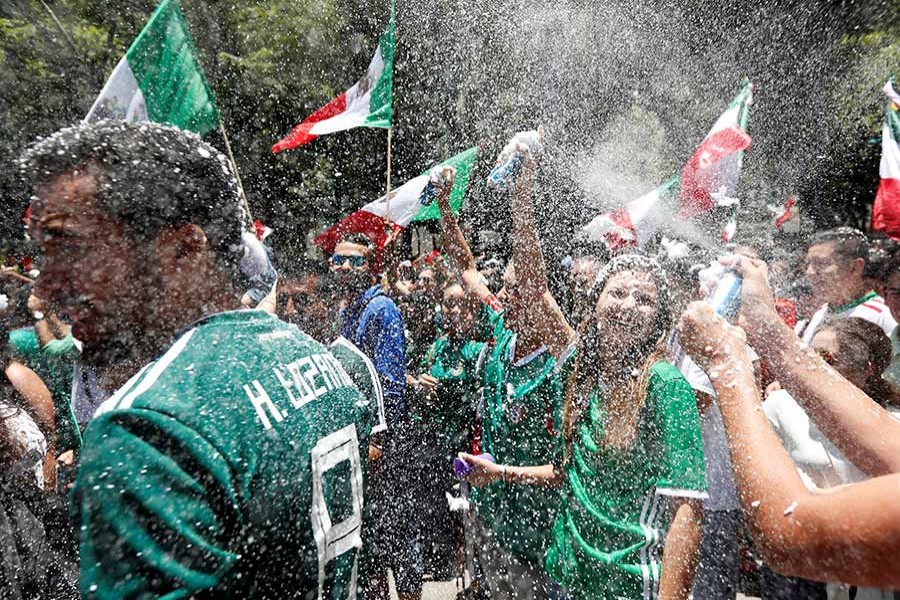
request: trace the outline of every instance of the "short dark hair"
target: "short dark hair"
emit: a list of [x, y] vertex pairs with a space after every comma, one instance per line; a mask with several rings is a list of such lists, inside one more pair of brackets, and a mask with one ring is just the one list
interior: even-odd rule
[[356, 232], [348, 233], [341, 236], [336, 245], [342, 243], [347, 243], [364, 246], [366, 248], [367, 258], [369, 259], [373, 258], [375, 250], [375, 245], [371, 238], [364, 233]]
[[141, 240], [150, 239], [165, 227], [194, 224], [202, 228], [221, 266], [236, 277], [242, 255], [241, 233], [245, 214], [239, 199], [237, 184], [230, 164], [224, 155], [194, 133], [155, 123], [132, 123], [116, 121], [102, 121], [64, 128], [30, 146], [20, 159], [19, 164], [23, 175], [34, 188], [66, 172], [79, 169], [94, 170], [99, 177], [97, 198], [105, 212], [125, 223], [132, 235]]
[[864, 261], [868, 259], [869, 243], [867, 238], [864, 233], [857, 229], [850, 227], [843, 226], [816, 233], [810, 242], [809, 247], [822, 244], [833, 244], [837, 255], [848, 260], [863, 259]]
[[327, 275], [328, 267], [318, 260], [314, 260], [304, 257], [295, 259], [287, 260], [282, 261], [280, 271], [283, 277], [288, 278], [298, 278], [310, 276], [323, 277]]

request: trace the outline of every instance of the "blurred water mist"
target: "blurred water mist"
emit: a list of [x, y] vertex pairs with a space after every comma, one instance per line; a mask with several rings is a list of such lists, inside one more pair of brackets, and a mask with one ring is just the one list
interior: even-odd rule
[[[650, 190], [680, 169], [748, 76], [756, 85], [756, 103], [751, 111], [749, 129], [754, 144], [746, 157], [740, 191], [743, 222], [769, 219], [764, 204], [783, 200], [798, 191], [808, 205], [840, 212], [853, 198], [832, 196], [823, 188], [832, 160], [866, 136], [859, 123], [835, 118], [840, 109], [836, 87], [855, 67], [856, 56], [841, 47], [848, 34], [860, 28], [885, 26], [896, 21], [897, 5], [893, 2], [844, 3], [775, 1], [757, 2], [664, 2], [487, 0], [471, 2], [418, 2], [405, 8], [402, 35], [415, 52], [413, 72], [429, 72], [435, 97], [432, 110], [453, 129], [467, 133], [470, 139], [490, 138], [541, 122], [547, 127], [552, 149], [547, 168], [572, 180], [573, 208], [588, 215], [632, 199]], [[871, 79], [865, 107], [853, 107], [852, 118], [867, 111], [877, 119], [884, 104], [878, 88], [889, 74], [886, 70]], [[856, 159], [867, 161], [877, 184], [877, 152]], [[397, 114], [426, 126], [428, 115]], [[859, 189], [860, 197], [873, 196], [874, 189]]]

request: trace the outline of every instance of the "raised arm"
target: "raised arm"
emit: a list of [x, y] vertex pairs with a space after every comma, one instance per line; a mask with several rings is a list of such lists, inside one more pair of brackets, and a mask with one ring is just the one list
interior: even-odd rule
[[840, 581], [860, 585], [888, 587], [900, 584], [900, 504], [896, 500], [900, 476], [892, 475], [845, 487], [827, 494], [811, 494], [804, 486], [790, 457], [771, 428], [763, 411], [743, 337], [737, 329], [727, 325], [705, 303], [694, 303], [686, 311], [679, 326], [680, 339], [688, 352], [709, 373], [716, 391], [726, 430], [740, 503], [747, 523], [764, 560], [775, 570], [785, 574], [826, 581]]
[[871, 476], [900, 473], [900, 424], [861, 390], [845, 379], [796, 336], [776, 314], [771, 290], [767, 280], [767, 268], [764, 262], [742, 256], [736, 267], [743, 273], [743, 282], [741, 322], [753, 347], [770, 368], [774, 376], [792, 395], [826, 436], [857, 466]]
[[540, 298], [548, 289], [546, 272], [540, 240], [535, 227], [533, 200], [533, 186], [536, 167], [536, 163], [526, 147], [520, 145], [517, 149], [524, 157], [522, 168], [511, 189], [512, 241], [513, 239], [512, 258], [518, 284], [516, 291], [525, 300], [534, 301]]
[[[575, 332], [566, 319], [549, 290], [543, 254], [535, 223], [533, 196], [534, 177], [537, 165], [527, 146], [519, 144], [515, 150], [523, 156], [522, 168], [511, 189], [511, 204], [513, 249], [512, 260], [517, 282], [515, 289], [507, 291], [518, 296], [523, 305], [529, 307], [530, 317], [522, 321], [522, 327], [535, 330], [519, 332], [528, 337], [540, 339], [557, 359], [574, 340]], [[539, 137], [544, 134], [539, 127]]]
[[449, 201], [453, 183], [453, 178], [437, 195], [436, 201], [439, 207], [442, 219], [444, 248], [448, 255], [452, 265], [459, 275], [466, 293], [482, 300], [488, 299], [492, 293], [484, 281], [476, 266], [475, 260], [451, 207]]

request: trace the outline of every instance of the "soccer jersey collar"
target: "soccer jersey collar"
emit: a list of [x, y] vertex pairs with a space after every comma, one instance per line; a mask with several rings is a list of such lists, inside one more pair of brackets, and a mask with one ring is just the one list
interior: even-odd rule
[[547, 350], [546, 346], [542, 344], [542, 345], [518, 361], [515, 361], [516, 344], [517, 340], [517, 334], [514, 334], [509, 345], [509, 362], [515, 367], [520, 367], [527, 364], [541, 355]]
[[829, 307], [829, 312], [834, 313], [840, 313], [845, 312], [854, 308], [876, 297], [876, 291], [869, 291], [868, 293], [857, 299], [843, 305], [836, 307]]

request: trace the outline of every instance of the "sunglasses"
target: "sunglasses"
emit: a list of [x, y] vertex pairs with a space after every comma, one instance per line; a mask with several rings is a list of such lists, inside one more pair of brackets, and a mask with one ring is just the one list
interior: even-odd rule
[[355, 255], [347, 255], [333, 254], [330, 260], [333, 265], [338, 266], [342, 266], [345, 262], [349, 262], [352, 267], [357, 268], [361, 267], [365, 264], [367, 260], [365, 256]]

